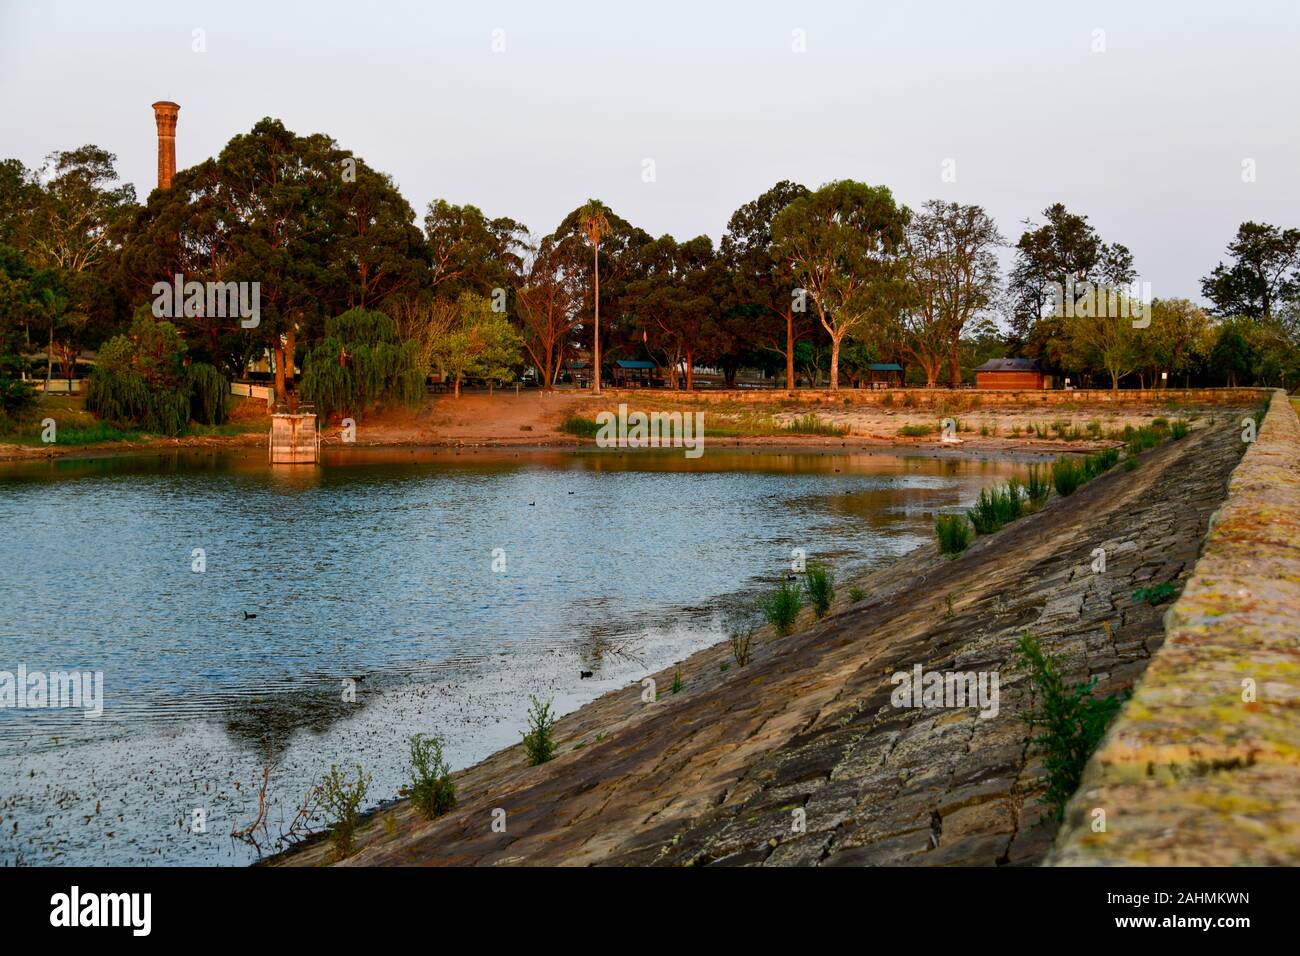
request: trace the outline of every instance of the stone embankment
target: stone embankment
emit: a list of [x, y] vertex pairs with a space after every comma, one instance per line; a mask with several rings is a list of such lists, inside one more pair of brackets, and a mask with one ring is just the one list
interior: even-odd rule
[[[511, 747], [456, 775], [458, 806], [446, 817], [426, 822], [404, 801], [367, 818], [347, 865], [473, 864], [477, 865], [630, 864], [689, 865], [1034, 864], [1044, 858], [1059, 828], [1039, 801], [1046, 775], [1027, 745], [1028, 677], [1012, 668], [1018, 638], [1029, 631], [1061, 661], [1068, 680], [1098, 679], [1098, 693], [1124, 692], [1137, 682], [1164, 641], [1164, 611], [1133, 599], [1134, 589], [1187, 581], [1241, 454], [1240, 409], [1199, 419], [1189, 436], [1144, 453], [1136, 470], [1117, 468], [984, 539], [951, 561], [929, 546], [857, 583], [868, 597], [849, 605], [844, 581], [833, 614], [783, 639], [763, 632], [752, 661], [739, 668], [725, 642], [655, 675], [659, 699], [646, 704], [640, 683], [612, 692], [558, 722], [558, 758], [529, 768], [520, 747]], [[996, 714], [968, 707], [896, 707], [892, 674], [924, 670], [997, 674], [1001, 680]], [[1279, 692], [1278, 673], [1286, 659], [1281, 644], [1244, 670], [1259, 675], [1260, 700]], [[1237, 520], [1224, 508], [1215, 536], [1254, 529], [1261, 541], [1272, 532], [1244, 514]], [[330, 861], [329, 845], [320, 840], [274, 862], [313, 865]], [[1208, 758], [1245, 761], [1250, 750], [1223, 746]], [[1279, 763], [1254, 750], [1259, 774], [1276, 773]], [[1219, 600], [1244, 601], [1236, 583]], [[1105, 571], [1093, 570], [1099, 548], [1106, 553]], [[1259, 732], [1277, 711], [1260, 709]], [[1249, 592], [1257, 603], [1285, 594]], [[1263, 433], [1284, 431], [1270, 419]], [[1254, 576], [1245, 563], [1232, 574]]]
[[1300, 419], [1281, 391], [1273, 395], [1261, 429], [1231, 477], [1226, 501], [1214, 514], [1200, 560], [1165, 622], [1167, 637], [1088, 767], [1050, 861], [1062, 865], [1295, 865], [1300, 863]]

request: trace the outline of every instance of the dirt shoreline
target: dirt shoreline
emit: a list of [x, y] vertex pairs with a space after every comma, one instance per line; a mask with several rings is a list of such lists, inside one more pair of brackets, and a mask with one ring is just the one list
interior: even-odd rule
[[[1212, 399], [1174, 409], [1157, 402], [1122, 405], [1086, 401], [1066, 409], [1045, 408], [1026, 402], [954, 411], [956, 441], [939, 441], [936, 434], [908, 438], [898, 432], [911, 425], [937, 429], [938, 411], [925, 407], [896, 408], [870, 404], [828, 407], [815, 398], [795, 398], [778, 408], [770, 401], [730, 401], [723, 407], [710, 407], [694, 397], [645, 392], [634, 405], [649, 410], [702, 411], [725, 432], [753, 428], [766, 434], [705, 436], [705, 447], [807, 448], [932, 453], [982, 454], [1088, 452], [1117, 443], [1101, 435], [1159, 417], [1198, 416], [1223, 411], [1224, 405]], [[416, 409], [388, 409], [358, 422], [354, 447], [379, 448], [535, 447], [555, 450], [591, 446], [595, 443], [562, 430], [564, 419], [574, 415], [590, 419], [630, 401], [627, 395], [503, 393], [435, 397]], [[35, 446], [0, 442], [0, 462], [78, 459], [167, 454], [178, 451], [244, 449], [266, 445], [270, 419], [258, 403], [239, 402], [232, 420], [250, 431], [228, 436], [199, 435], [65, 446]], [[820, 422], [847, 431], [842, 435], [808, 434], [783, 430], [809, 414]], [[1092, 422], [1101, 433], [1086, 437], [1050, 437], [1061, 422], [1075, 429]], [[338, 425], [322, 429], [323, 448], [343, 446]]]

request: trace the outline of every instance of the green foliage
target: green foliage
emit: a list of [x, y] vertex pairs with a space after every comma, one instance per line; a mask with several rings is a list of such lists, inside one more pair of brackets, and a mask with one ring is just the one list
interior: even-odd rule
[[675, 695], [681, 691], [684, 685], [681, 676], [680, 667], [674, 673], [673, 680], [670, 689], [671, 693]]
[[410, 796], [413, 804], [427, 819], [433, 819], [446, 813], [456, 805], [455, 786], [450, 777], [450, 768], [443, 756], [443, 741], [439, 736], [416, 734], [409, 738], [411, 774]]
[[1084, 480], [1090, 480], [1108, 471], [1119, 462], [1119, 448], [1111, 447], [1091, 455], [1086, 456], [1083, 462]]
[[803, 603], [803, 598], [801, 586], [798, 581], [792, 582], [784, 578], [780, 585], [763, 601], [762, 609], [765, 619], [774, 626], [780, 636], [786, 636], [791, 632]]
[[[184, 365], [186, 347], [171, 322], [155, 321], [147, 307], [136, 312], [129, 335], [117, 335], [101, 349], [87, 387], [86, 408], [97, 413], [105, 420], [117, 425], [135, 425], [147, 432], [171, 436], [180, 435], [189, 420], [192, 401], [190, 374]], [[211, 384], [205, 379], [204, 389]]]
[[1003, 487], [986, 488], [982, 489], [975, 505], [967, 511], [967, 515], [977, 534], [991, 534], [1007, 524], [1019, 518], [1023, 512], [1024, 501], [1019, 483], [1013, 480]]
[[556, 720], [551, 711], [552, 701], [548, 700], [544, 704], [535, 697], [530, 697], [531, 704], [528, 715], [529, 732], [523, 735], [523, 744], [531, 765], [535, 766], [549, 761], [554, 757], [557, 748], [553, 735], [553, 730]]
[[8, 420], [18, 418], [33, 407], [36, 402], [36, 392], [30, 383], [17, 378], [10, 378], [0, 371], [0, 427]]
[[921, 437], [930, 434], [935, 430], [933, 425], [925, 424], [909, 424], [901, 427], [898, 431], [899, 435], [907, 437]]
[[1170, 437], [1174, 440], [1180, 440], [1186, 437], [1190, 431], [1190, 424], [1184, 420], [1180, 419], [1174, 421], [1170, 428]]
[[824, 617], [829, 610], [833, 600], [835, 576], [832, 568], [820, 562], [809, 562], [805, 570], [805, 579], [807, 592], [817, 618]]
[[1017, 666], [1028, 668], [1032, 697], [1032, 710], [1022, 719], [1032, 727], [1041, 728], [1041, 732], [1031, 741], [1031, 753], [1044, 756], [1044, 767], [1047, 773], [1047, 788], [1042, 798], [1058, 821], [1063, 819], [1065, 805], [1078, 787], [1086, 762], [1100, 741], [1107, 726], [1121, 707], [1124, 697], [1112, 695], [1102, 698], [1093, 697], [1097, 679], [1067, 687], [1061, 675], [1058, 661], [1044, 653], [1037, 638], [1028, 633], [1021, 637], [1017, 650]]
[[1136, 458], [1130, 457], [1125, 459], [1124, 466], [1125, 471], [1130, 472], [1136, 470], [1140, 465], [1140, 461]]
[[559, 427], [560, 431], [580, 437], [593, 438], [599, 433], [601, 426], [596, 420], [575, 415], [570, 415], [563, 420]]
[[1050, 488], [1045, 467], [1032, 463], [1028, 468], [1027, 474], [1024, 484], [1027, 499], [1034, 507], [1041, 507], [1048, 496]]
[[355, 308], [326, 321], [325, 339], [307, 355], [301, 385], [302, 396], [316, 406], [317, 412], [323, 419], [338, 414], [359, 418], [378, 402], [397, 401], [412, 407], [420, 402], [425, 392], [424, 384], [427, 371], [419, 366], [416, 343], [399, 340], [393, 321], [384, 313]]
[[955, 555], [965, 550], [969, 545], [972, 539], [972, 529], [964, 516], [957, 514], [937, 514], [935, 521], [935, 530], [938, 541], [940, 552], [947, 555]]
[[1155, 447], [1160, 443], [1161, 433], [1153, 426], [1143, 426], [1135, 429], [1131, 426], [1126, 426], [1123, 433], [1126, 443], [1127, 453], [1132, 456], [1138, 455], [1145, 451]]
[[864, 600], [867, 596], [867, 592], [861, 588], [854, 588], [850, 590], [850, 601], [853, 603], [858, 603]]
[[785, 428], [792, 433], [837, 436], [848, 435], [849, 427], [822, 421], [816, 414], [809, 413], [792, 420]]
[[1062, 496], [1070, 495], [1087, 480], [1084, 464], [1076, 459], [1062, 455], [1051, 465], [1053, 486], [1058, 494]]
[[326, 822], [331, 827], [330, 838], [339, 857], [346, 857], [352, 852], [356, 828], [359, 821], [359, 812], [372, 778], [364, 774], [361, 766], [357, 765], [357, 778], [355, 782], [347, 780], [340, 772], [336, 765], [331, 765], [330, 772], [323, 779], [319, 787], [322, 807], [326, 814]]
[[1177, 592], [1176, 584], [1170, 580], [1148, 588], [1141, 588], [1134, 591], [1132, 596], [1134, 603], [1146, 602], [1153, 607], [1173, 598]]
[[521, 362], [522, 339], [503, 313], [494, 311], [490, 299], [466, 291], [457, 299], [457, 317], [450, 331], [434, 344], [432, 358], [434, 365], [455, 385], [457, 396], [463, 379], [509, 380], [514, 377], [514, 367]]
[[189, 367], [190, 397], [190, 420], [207, 425], [222, 425], [228, 420], [230, 403], [230, 382], [213, 366], [206, 363], [195, 363]]

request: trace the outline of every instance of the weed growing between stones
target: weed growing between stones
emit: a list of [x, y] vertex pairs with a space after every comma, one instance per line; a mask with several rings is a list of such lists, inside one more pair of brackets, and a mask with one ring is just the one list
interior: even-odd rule
[[322, 808], [326, 814], [326, 822], [330, 827], [330, 839], [339, 858], [349, 856], [353, 850], [355, 832], [359, 819], [359, 812], [372, 778], [363, 773], [362, 767], [358, 763], [356, 782], [346, 780], [335, 765], [331, 765], [330, 772], [323, 778], [319, 788]]
[[972, 530], [964, 516], [955, 514], [937, 514], [935, 521], [935, 531], [941, 553], [947, 555], [955, 555], [965, 550], [969, 545], [972, 538]]
[[1145, 602], [1153, 607], [1173, 598], [1178, 591], [1173, 581], [1167, 581], [1149, 588], [1141, 588], [1134, 591], [1132, 597], [1135, 604]]
[[864, 600], [868, 596], [863, 588], [854, 588], [850, 590], [850, 601], [853, 603], [858, 603]]
[[753, 627], [733, 629], [729, 635], [729, 641], [734, 660], [738, 666], [745, 667], [750, 660], [752, 656]]
[[898, 435], [906, 437], [922, 437], [934, 432], [934, 427], [928, 424], [910, 424], [902, 426], [898, 431]]
[[977, 534], [990, 534], [1020, 517], [1023, 512], [1023, 500], [1020, 483], [1014, 479], [1002, 488], [982, 489], [975, 506], [967, 511], [967, 515]]
[[1053, 462], [1051, 468], [1053, 485], [1058, 495], [1069, 496], [1086, 480], [1082, 464], [1073, 458], [1062, 456]]
[[670, 691], [672, 694], [676, 694], [680, 692], [684, 686], [681, 677], [680, 667], [675, 670], [673, 681], [670, 687]]
[[829, 610], [833, 599], [835, 578], [833, 570], [825, 564], [818, 562], [809, 563], [805, 571], [805, 578], [808, 595], [818, 619], [822, 618]]
[[531, 765], [536, 766], [549, 761], [555, 756], [556, 746], [552, 731], [556, 721], [551, 712], [552, 701], [548, 701], [544, 704], [535, 697], [530, 697], [531, 702], [528, 717], [529, 732], [523, 735], [523, 744]]
[[1041, 798], [1058, 822], [1062, 820], [1066, 803], [1078, 788], [1084, 766], [1101, 739], [1109, 723], [1118, 712], [1127, 696], [1110, 695], [1100, 698], [1093, 696], [1097, 678], [1067, 687], [1061, 675], [1058, 661], [1044, 652], [1036, 636], [1024, 634], [1018, 643], [1015, 667], [1027, 669], [1030, 677], [1031, 711], [1021, 719], [1042, 731], [1030, 741], [1031, 754], [1043, 755], [1048, 785]]
[[1095, 454], [1086, 456], [1083, 463], [1085, 481], [1101, 475], [1110, 470], [1119, 460], [1119, 448], [1110, 447]]
[[1180, 440], [1184, 438], [1189, 434], [1190, 429], [1189, 422], [1182, 420], [1177, 420], [1172, 423], [1170, 430], [1170, 437], [1174, 440]]
[[433, 819], [446, 813], [455, 806], [455, 787], [450, 778], [449, 766], [443, 758], [443, 740], [435, 735], [415, 734], [409, 738], [411, 774], [410, 796], [413, 804], [427, 819]]
[[783, 580], [779, 587], [763, 601], [762, 609], [765, 619], [775, 627], [779, 635], [786, 637], [791, 631], [804, 601], [800, 583]]

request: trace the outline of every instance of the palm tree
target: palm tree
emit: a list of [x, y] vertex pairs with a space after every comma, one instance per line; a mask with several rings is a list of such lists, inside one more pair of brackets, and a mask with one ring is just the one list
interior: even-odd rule
[[601, 371], [599, 317], [599, 278], [598, 257], [599, 245], [602, 237], [611, 233], [611, 228], [606, 214], [607, 208], [598, 200], [591, 199], [580, 209], [579, 218], [582, 227], [593, 248], [593, 299], [594, 321], [593, 362], [593, 394], [599, 394]]

